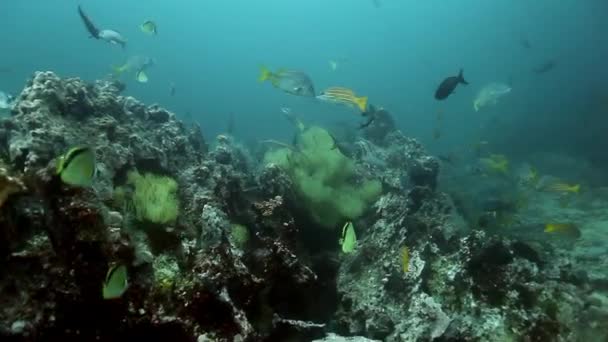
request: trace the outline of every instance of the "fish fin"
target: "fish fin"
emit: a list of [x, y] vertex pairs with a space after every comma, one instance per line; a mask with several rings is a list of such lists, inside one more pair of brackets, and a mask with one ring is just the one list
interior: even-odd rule
[[579, 193], [580, 189], [580, 184], [578, 184], [572, 187], [572, 192], [576, 193], [577, 194]]
[[263, 66], [261, 66], [260, 69], [260, 74], [258, 78], [259, 83], [260, 82], [263, 82], [269, 80], [270, 80], [273, 78], [273, 74], [267, 67]]
[[93, 38], [98, 39], [99, 39], [99, 30], [94, 24], [89, 17], [85, 14], [80, 5], [79, 4], [78, 9], [79, 15], [81, 18], [87, 30]]
[[122, 75], [122, 74], [126, 69], [127, 68], [123, 65], [124, 66], [112, 66], [112, 71], [114, 76], [117, 77]]
[[545, 227], [544, 232], [549, 233], [554, 232], [556, 227], [554, 226], [556, 225], [551, 224], [547, 224]]
[[359, 109], [363, 112], [367, 111], [366, 110], [368, 97], [366, 96], [361, 97], [355, 98], [355, 102]]
[[464, 79], [463, 74], [463, 69], [460, 69], [459, 75], [458, 76], [459, 82], [465, 85], [466, 85], [470, 84]]
[[474, 101], [474, 102], [473, 106], [475, 111], [477, 112], [479, 109], [479, 105], [478, 101]]

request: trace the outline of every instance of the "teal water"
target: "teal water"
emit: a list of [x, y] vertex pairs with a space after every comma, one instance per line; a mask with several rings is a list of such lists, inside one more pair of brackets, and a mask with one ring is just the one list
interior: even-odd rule
[[[291, 137], [291, 126], [280, 116], [279, 107], [289, 107], [306, 121], [356, 126], [360, 120], [353, 111], [285, 94], [267, 84], [256, 82], [259, 65], [305, 70], [312, 78], [317, 92], [334, 85], [352, 88], [359, 94], [369, 96], [371, 103], [389, 109], [404, 132], [421, 140], [435, 153], [450, 152], [456, 144], [464, 146], [482, 138], [492, 142], [494, 150], [524, 157], [531, 152], [557, 151], [586, 157], [595, 162], [606, 164], [601, 144], [606, 142], [605, 133], [608, 92], [606, 88], [608, 47], [606, 41], [608, 5], [604, 1], [500, 0], [424, 1], [380, 0], [377, 8], [372, 0], [348, 0], [172, 1], [77, 1], [67, 0], [59, 2], [6, 1], [1, 5], [0, 28], [4, 49], [0, 56], [0, 90], [17, 94], [27, 78], [36, 70], [52, 70], [63, 76], [77, 76], [91, 81], [108, 76], [112, 65], [121, 65], [129, 56], [142, 55], [154, 58], [157, 63], [149, 72], [150, 82], [142, 85], [127, 77], [127, 93], [146, 103], [158, 103], [174, 111], [183, 119], [199, 121], [206, 136], [211, 137], [224, 131], [231, 112], [236, 122], [235, 135], [244, 140]], [[75, 10], [79, 3], [99, 27], [118, 30], [129, 40], [126, 50], [89, 38]], [[512, 93], [497, 105], [477, 114], [471, 104], [481, 86], [491, 82], [504, 82], [512, 85]], [[440, 103], [432, 97], [435, 89], [444, 77], [455, 75], [461, 67], [470, 84]], [[157, 22], [159, 33], [156, 37], [144, 35], [138, 28], [147, 18]], [[531, 70], [550, 59], [556, 63], [555, 69], [543, 74], [536, 74]], [[440, 139], [432, 140], [438, 110], [444, 113]], [[334, 72], [329, 66], [329, 60], [342, 60]], [[171, 81], [177, 86], [175, 96], [168, 94]]]

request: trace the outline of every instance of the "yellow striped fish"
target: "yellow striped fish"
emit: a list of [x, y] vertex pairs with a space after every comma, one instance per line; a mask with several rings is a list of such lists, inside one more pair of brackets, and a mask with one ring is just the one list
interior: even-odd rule
[[545, 225], [544, 233], [550, 233], [557, 234], [569, 237], [576, 239], [580, 238], [582, 234], [578, 226], [572, 223], [550, 223]]
[[564, 183], [555, 183], [550, 185], [545, 189], [548, 191], [560, 193], [571, 193], [578, 194], [580, 191], [580, 184], [573, 184], [575, 185]]
[[357, 97], [353, 90], [347, 88], [339, 87], [332, 87], [327, 89], [320, 94], [316, 98], [323, 101], [334, 103], [344, 104], [349, 106], [353, 106], [357, 108], [362, 112], [365, 112], [367, 108], [367, 102], [368, 98], [365, 96]]

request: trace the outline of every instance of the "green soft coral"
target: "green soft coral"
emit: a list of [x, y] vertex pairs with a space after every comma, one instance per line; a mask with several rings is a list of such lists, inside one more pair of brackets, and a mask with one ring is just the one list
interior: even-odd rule
[[179, 212], [179, 205], [176, 193], [178, 185], [172, 178], [148, 173], [141, 175], [136, 171], [128, 172], [128, 179], [127, 183], [134, 186], [132, 201], [137, 219], [141, 221], [147, 221], [159, 224], [166, 224], [175, 221]]
[[310, 214], [319, 224], [328, 227], [334, 227], [341, 224], [346, 220], [353, 220], [362, 215], [370, 203], [374, 201], [381, 193], [381, 185], [378, 181], [370, 180], [357, 184], [352, 181], [355, 175], [355, 165], [353, 161], [342, 154], [335, 146], [334, 140], [328, 132], [322, 128], [313, 126], [308, 128], [298, 136], [298, 144], [299, 150], [295, 152], [288, 149], [281, 149], [269, 152], [265, 157], [265, 163], [274, 163], [286, 169], [297, 188], [299, 194]]

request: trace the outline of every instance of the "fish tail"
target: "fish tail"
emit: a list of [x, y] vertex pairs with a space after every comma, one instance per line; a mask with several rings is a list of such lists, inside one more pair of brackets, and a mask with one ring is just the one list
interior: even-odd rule
[[261, 66], [260, 69], [260, 74], [258, 80], [259, 82], [263, 82], [269, 80], [270, 80], [273, 78], [273, 74], [267, 67], [263, 66]]
[[475, 111], [477, 112], [479, 109], [479, 101], [474, 101], [474, 102], [473, 106]]
[[551, 233], [549, 232], [554, 232], [556, 228], [554, 224], [546, 224], [544, 231], [544, 232]]
[[465, 85], [466, 85], [470, 84], [464, 79], [463, 74], [463, 69], [460, 69], [459, 75], [458, 76], [459, 82]]
[[112, 70], [115, 77], [122, 75], [122, 74], [126, 69], [125, 65], [121, 66], [112, 66]]
[[494, 170], [503, 174], [508, 174], [509, 163], [505, 160], [501, 160], [503, 161], [495, 162], [494, 165]]
[[576, 185], [571, 187], [572, 192], [578, 194], [580, 190], [580, 184], [578, 184]]
[[365, 112], [366, 111], [368, 98], [367, 96], [365, 96], [361, 97], [355, 98], [355, 102], [358, 108], [363, 112]]

